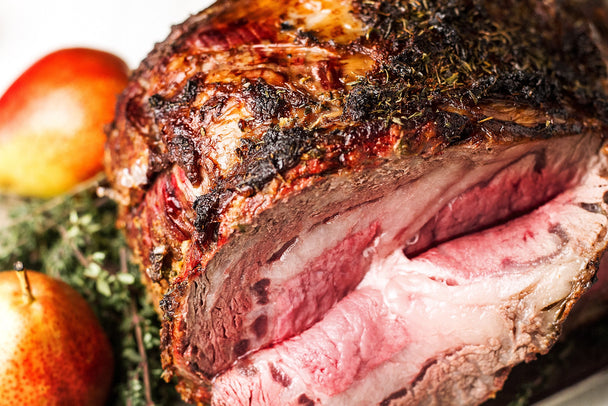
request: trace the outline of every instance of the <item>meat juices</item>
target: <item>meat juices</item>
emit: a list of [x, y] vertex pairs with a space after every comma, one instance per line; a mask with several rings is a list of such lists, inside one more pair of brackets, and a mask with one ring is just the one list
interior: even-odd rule
[[143, 61], [119, 101], [116, 118], [108, 136], [106, 168], [120, 206], [120, 220], [163, 318], [162, 344], [165, 375], [178, 377], [178, 389], [186, 401], [217, 404], [424, 404], [456, 399], [462, 404], [479, 404], [500, 388], [513, 365], [548, 351], [572, 305], [591, 283], [607, 238], [605, 159], [602, 151], [608, 120], [607, 81], [601, 34], [583, 15], [593, 6], [562, 2], [456, 0], [451, 2], [290, 1], [222, 1], [177, 26]]

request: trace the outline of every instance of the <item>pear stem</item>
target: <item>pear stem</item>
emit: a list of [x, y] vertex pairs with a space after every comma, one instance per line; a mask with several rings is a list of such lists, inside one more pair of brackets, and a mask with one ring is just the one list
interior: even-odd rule
[[27, 305], [33, 302], [35, 299], [31, 291], [31, 288], [28, 277], [27, 272], [24, 268], [23, 264], [19, 261], [15, 263], [14, 268], [16, 272], [21, 286], [23, 299], [25, 304]]

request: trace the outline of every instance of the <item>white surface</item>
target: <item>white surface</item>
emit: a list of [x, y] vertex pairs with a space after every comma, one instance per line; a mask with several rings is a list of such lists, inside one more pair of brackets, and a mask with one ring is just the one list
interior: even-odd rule
[[168, 34], [171, 25], [181, 22], [189, 16], [211, 5], [212, 0], [106, 0], [100, 1], [64, 0], [0, 0], [0, 95], [29, 66], [44, 55], [59, 48], [78, 46], [92, 47], [112, 52], [123, 58], [131, 68], [136, 67], [157, 41], [163, 40]]

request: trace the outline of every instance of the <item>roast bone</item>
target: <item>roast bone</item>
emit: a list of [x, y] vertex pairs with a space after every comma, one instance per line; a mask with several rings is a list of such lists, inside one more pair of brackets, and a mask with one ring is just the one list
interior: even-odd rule
[[573, 303], [588, 288], [607, 241], [603, 145], [608, 115], [605, 90], [606, 66], [597, 47], [600, 34], [567, 3], [511, 1], [498, 5], [486, 1], [422, 2], [234, 2], [224, 0], [173, 28], [171, 35], [144, 60], [121, 97], [107, 147], [107, 172], [120, 205], [120, 220], [163, 318], [162, 345], [166, 377], [176, 376], [182, 397], [193, 402], [278, 404], [416, 404], [459, 397], [463, 403], [477, 404], [499, 389], [512, 366], [549, 349]]

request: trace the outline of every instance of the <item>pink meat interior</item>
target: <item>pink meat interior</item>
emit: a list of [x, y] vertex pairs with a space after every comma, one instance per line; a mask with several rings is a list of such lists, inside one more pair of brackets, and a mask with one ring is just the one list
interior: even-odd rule
[[[328, 315], [328, 311], [359, 286], [369, 272], [396, 252], [405, 258], [446, 263], [449, 273], [432, 275], [438, 282], [455, 285], [476, 275], [487, 277], [500, 275], [511, 260], [516, 268], [525, 262], [521, 258], [504, 256], [504, 252], [512, 249], [513, 240], [502, 243], [498, 236], [481, 240], [468, 248], [480, 234], [470, 234], [505, 224], [531, 211], [580, 183], [589, 163], [589, 156], [598, 143], [587, 137], [575, 136], [554, 140], [550, 143], [532, 142], [519, 144], [478, 159], [465, 154], [431, 163], [424, 177], [405, 180], [396, 177], [392, 187], [376, 190], [374, 185], [360, 188], [358, 200], [352, 203], [350, 194], [298, 219], [296, 228], [277, 228], [261, 233], [262, 237], [248, 236], [246, 248], [235, 238], [236, 250], [229, 245], [208, 265], [205, 278], [189, 287], [189, 327], [182, 359], [175, 362], [187, 363], [211, 379], [255, 352], [297, 336]], [[537, 255], [525, 248], [520, 255], [531, 263], [554, 253], [546, 253], [543, 241], [558, 238], [565, 244], [559, 223], [536, 230], [529, 226], [509, 230], [536, 242], [542, 252]], [[262, 217], [260, 221], [277, 224], [287, 219]], [[372, 312], [369, 326], [385, 323]], [[268, 234], [277, 237], [269, 242]]]
[[[439, 244], [410, 259], [400, 249], [385, 258], [376, 258], [358, 286], [330, 309], [320, 321], [301, 333], [250, 355], [216, 378], [213, 390], [215, 404], [234, 404], [234, 398], [244, 405], [253, 400], [267, 405], [330, 404], [403, 404], [422, 401], [436, 391], [439, 380], [436, 376], [449, 373], [462, 380], [463, 402], [470, 402], [478, 390], [480, 402], [487, 395], [486, 384], [490, 389], [506, 378], [509, 365], [521, 361], [527, 352], [547, 349], [546, 335], [555, 337], [555, 324], [571, 306], [574, 285], [587, 285], [592, 274], [580, 275], [587, 264], [583, 258], [595, 249], [606, 230], [604, 194], [608, 191], [606, 180], [594, 174], [575, 187], [562, 183], [561, 188], [569, 187], [556, 196], [549, 196], [548, 202], [530, 212], [475, 233], [464, 235]], [[510, 177], [511, 171], [505, 167], [503, 185], [517, 185], [507, 190], [501, 189], [501, 201], [510, 200], [516, 190], [534, 190], [545, 186], [542, 174], [529, 176], [518, 182]], [[465, 202], [497, 189], [491, 182], [486, 185], [476, 185], [456, 200]], [[480, 370], [491, 382], [477, 382], [478, 388], [467, 386], [466, 374], [478, 377]], [[480, 215], [471, 209], [469, 215], [458, 213], [463, 224], [479, 224]], [[441, 208], [440, 213], [453, 209], [453, 205]], [[387, 389], [394, 394], [386, 398]], [[453, 404], [461, 404], [456, 397]]]

